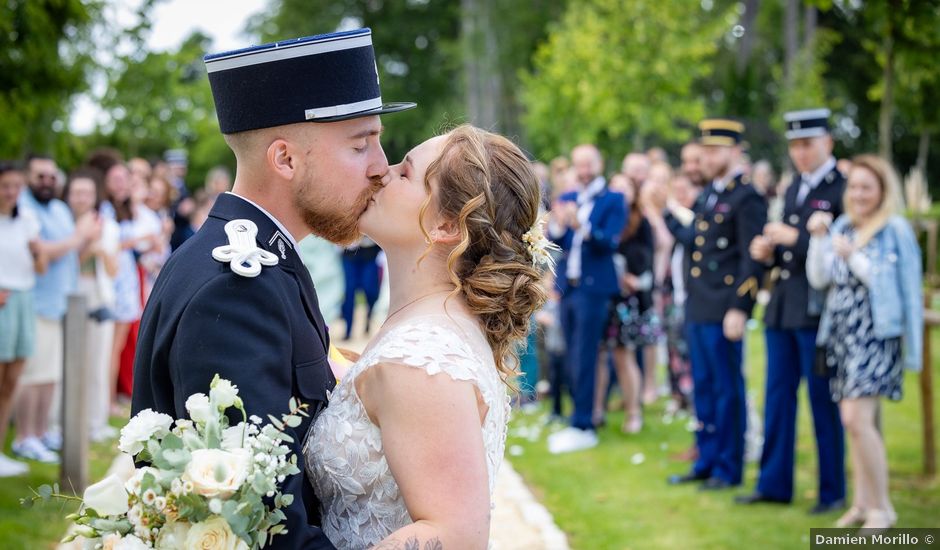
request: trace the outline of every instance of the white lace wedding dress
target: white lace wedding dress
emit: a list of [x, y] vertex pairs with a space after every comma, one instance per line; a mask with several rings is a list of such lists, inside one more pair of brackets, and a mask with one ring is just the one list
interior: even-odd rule
[[472, 382], [478, 389], [488, 410], [481, 428], [486, 452], [490, 494], [492, 498], [497, 469], [503, 458], [509, 409], [509, 397], [495, 367], [491, 350], [479, 328], [469, 326], [467, 321], [436, 314], [420, 316], [405, 320], [378, 337], [350, 369], [331, 395], [329, 405], [309, 431], [304, 450], [307, 471], [322, 505], [322, 526], [326, 535], [339, 550], [369, 548], [412, 521], [384, 455], [380, 430], [370, 420], [356, 391], [355, 380], [362, 372], [379, 363], [396, 363], [424, 370], [430, 376], [448, 376], [455, 380]]

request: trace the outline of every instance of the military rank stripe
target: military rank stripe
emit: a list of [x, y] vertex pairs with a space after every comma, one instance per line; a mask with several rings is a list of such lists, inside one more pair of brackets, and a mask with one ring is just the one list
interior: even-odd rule
[[758, 290], [757, 279], [753, 276], [748, 278], [745, 282], [740, 285], [737, 290], [737, 295], [742, 298], [746, 293], [751, 293], [752, 297], [756, 297], [756, 294]]

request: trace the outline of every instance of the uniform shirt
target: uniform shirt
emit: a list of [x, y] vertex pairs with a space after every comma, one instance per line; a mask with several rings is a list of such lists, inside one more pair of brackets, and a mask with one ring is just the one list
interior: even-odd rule
[[836, 168], [836, 159], [830, 156], [829, 159], [813, 172], [801, 174], [801, 181], [797, 191], [796, 203], [798, 206], [802, 205], [809, 193], [817, 187], [830, 172]]

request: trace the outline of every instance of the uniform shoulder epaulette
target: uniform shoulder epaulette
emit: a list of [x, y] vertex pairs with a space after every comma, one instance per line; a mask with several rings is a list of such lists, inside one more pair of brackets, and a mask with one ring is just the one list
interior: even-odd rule
[[224, 227], [225, 232], [228, 236], [229, 244], [213, 248], [212, 257], [219, 262], [229, 263], [233, 273], [245, 277], [255, 277], [260, 274], [263, 266], [273, 266], [278, 264], [278, 259], [276, 255], [257, 246], [256, 241], [258, 229], [255, 223], [246, 219], [237, 219], [228, 222]]

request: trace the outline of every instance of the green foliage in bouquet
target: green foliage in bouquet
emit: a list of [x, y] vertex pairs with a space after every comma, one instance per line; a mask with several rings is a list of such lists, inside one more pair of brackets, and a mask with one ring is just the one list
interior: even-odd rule
[[[119, 448], [140, 463], [150, 464], [136, 469], [132, 477], [125, 482], [113, 475], [87, 488], [82, 498], [61, 494], [57, 486], [44, 485], [33, 491], [34, 495], [20, 500], [24, 506], [32, 506], [35, 502], [59, 499], [81, 503], [78, 511], [67, 517], [78, 526], [63, 542], [82, 537], [120, 548], [150, 548], [217, 547], [243, 549], [263, 548], [277, 534], [286, 532], [283, 508], [292, 504], [293, 496], [279, 491], [286, 477], [300, 472], [290, 446], [294, 439], [284, 431], [299, 426], [308, 407], [291, 398], [288, 413], [278, 418], [269, 415], [269, 423], [254, 415], [248, 419], [236, 386], [216, 376], [211, 383], [209, 395], [198, 393], [189, 397], [185, 405], [190, 418], [173, 421], [170, 416], [147, 409], [139, 413], [122, 429]], [[242, 422], [230, 427], [225, 411], [233, 407], [242, 413]]]

